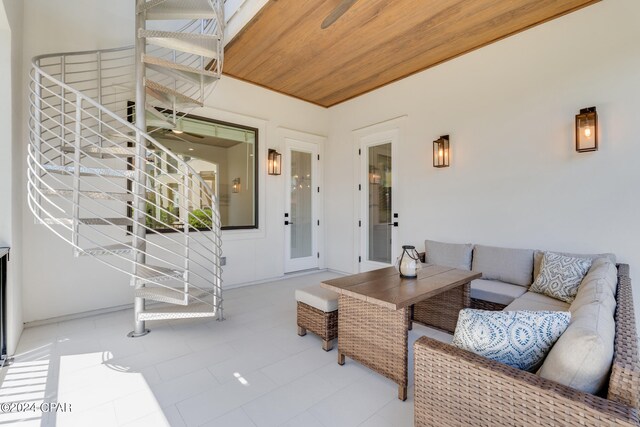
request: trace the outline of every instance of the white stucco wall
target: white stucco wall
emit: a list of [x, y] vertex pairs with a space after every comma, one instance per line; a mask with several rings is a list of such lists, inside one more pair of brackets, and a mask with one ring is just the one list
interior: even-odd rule
[[18, 202], [23, 194], [21, 177], [23, 169], [22, 144], [22, 95], [23, 79], [21, 63], [22, 41], [22, 26], [23, 6], [21, 0], [4, 0], [0, 5], [0, 78], [0, 127], [4, 130], [3, 137], [0, 141], [0, 246], [11, 246], [11, 253], [8, 268], [7, 299], [7, 354], [14, 354], [22, 329], [22, 213], [22, 205]]
[[[638, 192], [640, 185], [640, 111], [637, 106], [640, 95], [640, 2], [633, 0], [601, 2], [488, 46], [330, 109], [330, 134], [327, 157], [326, 187], [331, 189], [331, 197], [326, 197], [328, 267], [349, 273], [356, 269], [359, 244], [354, 198], [358, 197], [354, 168], [353, 131], [400, 116], [400, 141], [397, 148], [398, 178], [393, 187], [398, 200], [394, 210], [400, 214], [397, 245], [412, 244], [424, 248], [424, 239], [589, 253], [614, 252], [620, 261], [630, 263], [632, 275], [640, 273], [640, 221], [636, 218], [640, 207]], [[574, 117], [582, 107], [597, 106], [600, 128], [600, 150], [592, 153], [576, 153], [574, 146]], [[432, 141], [445, 134], [451, 134], [451, 166], [442, 170], [432, 167]], [[634, 281], [636, 289], [640, 289], [640, 277]], [[640, 292], [636, 292], [636, 304], [640, 304]]]

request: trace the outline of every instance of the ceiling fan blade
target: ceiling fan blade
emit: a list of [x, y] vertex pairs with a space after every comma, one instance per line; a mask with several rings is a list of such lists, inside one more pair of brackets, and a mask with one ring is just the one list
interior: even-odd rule
[[190, 136], [195, 138], [204, 139], [205, 137], [201, 135], [185, 131], [183, 133]]
[[329, 27], [345, 13], [355, 4], [357, 0], [343, 0], [324, 20], [321, 25], [321, 29], [325, 29]]

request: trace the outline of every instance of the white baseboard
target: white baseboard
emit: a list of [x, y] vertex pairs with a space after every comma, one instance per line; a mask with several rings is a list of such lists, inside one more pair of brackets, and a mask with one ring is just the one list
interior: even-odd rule
[[117, 306], [98, 309], [77, 313], [59, 316], [45, 319], [27, 322], [23, 323], [25, 328], [33, 327], [51, 324], [66, 321], [73, 320], [104, 314], [131, 309], [133, 308], [134, 304], [126, 304]]
[[[133, 309], [134, 304], [125, 304], [112, 307], [98, 309], [77, 313], [65, 315], [39, 320], [27, 322], [23, 323], [25, 328], [35, 327], [94, 316], [104, 314]], [[296, 277], [325, 272], [333, 272], [339, 274], [348, 274], [342, 272], [326, 269], [315, 269], [292, 273], [252, 282], [239, 283], [223, 287], [223, 291], [228, 290], [267, 283], [279, 280]], [[163, 303], [150, 301], [146, 303], [151, 306]]]
[[325, 268], [323, 269], [316, 269], [306, 270], [299, 272], [288, 273], [280, 276], [277, 276], [256, 281], [239, 283], [231, 285], [223, 286], [223, 291], [228, 290], [250, 286], [262, 284], [280, 280], [314, 274], [330, 271], [330, 270]]

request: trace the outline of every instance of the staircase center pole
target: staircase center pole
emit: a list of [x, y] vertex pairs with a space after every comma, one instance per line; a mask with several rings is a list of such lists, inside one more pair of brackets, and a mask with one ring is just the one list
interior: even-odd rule
[[[136, 126], [139, 130], [136, 135], [135, 176], [132, 189], [134, 197], [133, 224], [133, 238], [134, 256], [132, 284], [138, 289], [144, 287], [144, 283], [137, 279], [140, 265], [144, 264], [146, 260], [146, 220], [145, 216], [146, 206], [146, 194], [144, 185], [146, 161], [146, 142], [142, 132], [146, 132], [146, 114], [145, 110], [146, 96], [144, 81], [145, 75], [145, 69], [142, 58], [146, 48], [146, 40], [138, 36], [138, 29], [145, 29], [146, 21], [146, 13], [142, 8], [146, 0], [136, 0], [135, 69], [136, 99], [135, 110]], [[134, 297], [134, 306], [135, 326], [133, 331], [127, 335], [131, 337], [139, 337], [145, 335], [150, 331], [145, 328], [145, 322], [138, 319], [138, 315], [145, 310], [145, 299], [138, 297]]]

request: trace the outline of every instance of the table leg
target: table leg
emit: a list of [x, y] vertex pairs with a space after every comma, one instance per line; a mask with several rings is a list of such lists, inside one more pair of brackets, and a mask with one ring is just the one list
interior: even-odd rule
[[407, 397], [407, 386], [398, 385], [398, 399], [402, 401], [406, 401]]
[[409, 308], [394, 310], [341, 294], [339, 298], [338, 319], [338, 364], [344, 363], [345, 355], [395, 382], [399, 387], [399, 399], [406, 400], [406, 389], [408, 381], [408, 342]]

